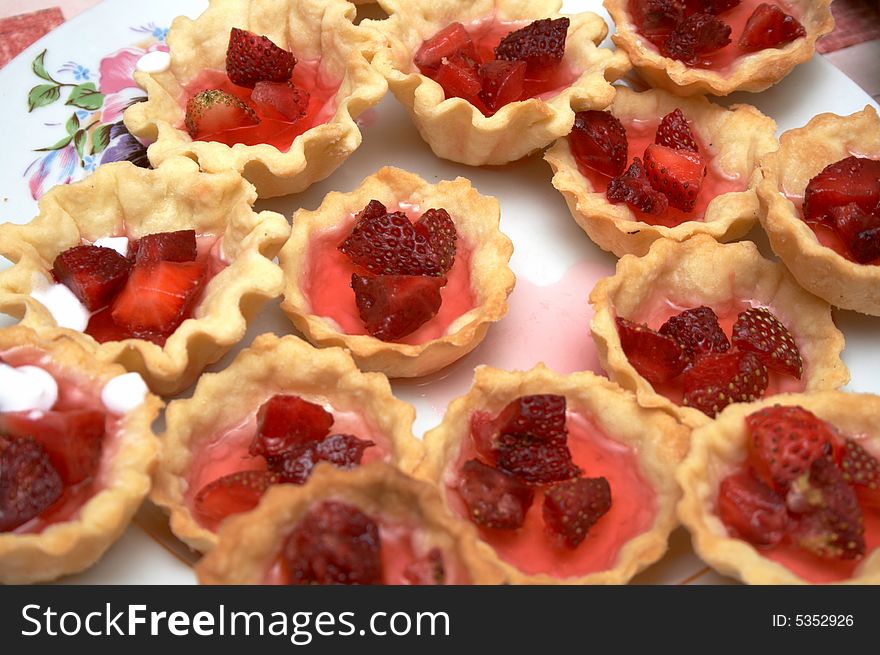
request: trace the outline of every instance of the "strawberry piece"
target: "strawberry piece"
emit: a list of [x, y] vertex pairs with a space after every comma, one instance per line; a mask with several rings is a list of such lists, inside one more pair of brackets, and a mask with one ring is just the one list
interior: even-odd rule
[[168, 336], [176, 330], [186, 317], [186, 313], [195, 302], [203, 286], [206, 270], [203, 264], [196, 262], [169, 262], [161, 261], [135, 265], [126, 284], [113, 303], [111, 317], [116, 324], [134, 332], [143, 331]]
[[200, 92], [189, 100], [186, 107], [185, 120], [185, 126], [190, 136], [194, 139], [200, 139], [223, 131], [260, 124], [260, 120], [252, 108], [243, 101], [235, 96], [218, 89], [209, 89]]
[[701, 306], [696, 308], [689, 309], [669, 318], [660, 328], [659, 333], [673, 338], [681, 345], [688, 360], [692, 362], [697, 355], [715, 352], [725, 352], [730, 349], [730, 344], [718, 321], [717, 315], [711, 307]]
[[503, 434], [528, 436], [551, 443], [564, 446], [567, 442], [566, 413], [566, 400], [564, 396], [548, 394], [521, 396], [511, 402], [495, 417], [485, 412], [475, 412], [471, 418], [471, 437], [478, 452], [491, 461], [495, 461], [495, 452], [499, 444], [499, 437]]
[[373, 336], [384, 341], [394, 341], [412, 333], [436, 315], [439, 310], [442, 300], [440, 290], [447, 282], [445, 277], [394, 275], [383, 275], [368, 277], [353, 274], [351, 284], [360, 316], [368, 332]]
[[74, 485], [96, 474], [100, 463], [105, 431], [105, 418], [103, 412], [92, 410], [68, 410], [33, 413], [29, 411], [0, 413], [0, 432], [15, 438], [31, 437], [37, 440], [45, 450], [53, 467], [57, 471], [65, 485]]
[[226, 54], [226, 72], [233, 84], [253, 89], [259, 81], [278, 82], [285, 82], [290, 79], [297, 60], [292, 53], [279, 47], [268, 38], [242, 29], [232, 27]]
[[486, 465], [475, 459], [471, 459], [461, 467], [458, 491], [467, 508], [468, 514], [473, 522], [484, 527], [505, 530], [513, 530], [522, 526], [526, 513], [534, 500], [534, 492], [530, 487], [508, 473]]
[[855, 202], [866, 214], [880, 214], [880, 161], [851, 156], [827, 166], [818, 174], [810, 180], [805, 190], [803, 210], [805, 221], [830, 221], [832, 207], [842, 207]]
[[282, 546], [282, 557], [289, 584], [382, 584], [381, 539], [377, 523], [357, 508], [349, 504], [336, 501], [324, 501], [311, 509], [300, 521]]
[[517, 435], [503, 434], [499, 439], [496, 454], [498, 468], [515, 476], [524, 482], [536, 484], [544, 484], [566, 480], [579, 476], [583, 472], [573, 463], [570, 451], [566, 443], [551, 442], [528, 435]]
[[667, 147], [678, 150], [687, 150], [695, 153], [699, 153], [699, 149], [686, 119], [680, 109], [677, 108], [663, 117], [660, 122], [655, 137], [655, 143]]
[[296, 86], [290, 81], [280, 82], [261, 81], [257, 82], [251, 95], [251, 100], [266, 107], [270, 107], [277, 112], [287, 121], [296, 121], [306, 115], [311, 95], [307, 91]]
[[731, 342], [740, 350], [754, 352], [766, 367], [800, 379], [803, 372], [803, 361], [796, 343], [788, 330], [768, 308], [751, 308], [739, 314], [732, 330]]
[[442, 61], [433, 78], [442, 87], [447, 98], [458, 97], [473, 101], [479, 94], [482, 88], [482, 82], [477, 63], [465, 54], [459, 52]]
[[803, 25], [794, 17], [786, 13], [777, 4], [763, 3], [758, 5], [748, 19], [739, 40], [739, 45], [743, 50], [751, 52], [768, 48], [778, 48], [806, 35]]
[[617, 316], [616, 325], [622, 348], [632, 366], [652, 384], [667, 382], [681, 373], [687, 364], [685, 352], [681, 345], [673, 338], [659, 333], [647, 327]]
[[675, 26], [661, 47], [661, 54], [667, 57], [679, 60], [689, 65], [695, 64], [700, 55], [705, 55], [715, 52], [730, 43], [731, 27], [711, 14], [705, 13], [696, 13], [686, 18]]
[[195, 230], [182, 230], [172, 232], [156, 233], [142, 237], [133, 244], [133, 259], [138, 263], [161, 261], [184, 262], [195, 261], [197, 257], [197, 244]]
[[167, 339], [167, 334], [146, 330], [131, 330], [117, 324], [112, 317], [112, 305], [102, 309], [92, 315], [85, 331], [100, 344], [112, 341], [119, 341], [131, 338], [146, 340], [163, 346]]
[[0, 533], [9, 532], [43, 513], [60, 497], [63, 491], [63, 483], [58, 473], [53, 466], [45, 449], [34, 438], [26, 437], [17, 439], [5, 440], [0, 450]]
[[630, 10], [634, 21], [639, 31], [655, 45], [660, 46], [668, 37], [677, 24], [684, 20], [685, 8], [683, 0], [630, 0]]
[[453, 266], [456, 252], [456, 242], [458, 237], [454, 222], [446, 210], [431, 208], [424, 212], [414, 226], [416, 232], [424, 236], [434, 254], [441, 273], [447, 273]]
[[697, 13], [706, 13], [714, 15], [719, 15], [739, 5], [742, 0], [685, 0], [686, 15], [691, 15]]
[[573, 155], [579, 163], [612, 177], [621, 175], [625, 170], [628, 157], [628, 142], [626, 132], [621, 122], [608, 111], [589, 110], [577, 112], [569, 140]]
[[488, 109], [492, 112], [511, 102], [520, 100], [523, 96], [527, 65], [522, 61], [510, 61], [500, 59], [487, 62], [479, 67], [479, 74], [481, 81], [481, 90], [479, 94]]
[[410, 563], [404, 570], [403, 575], [411, 584], [418, 585], [441, 585], [445, 584], [446, 578], [446, 572], [442, 553], [440, 549], [435, 547], [428, 551], [426, 555]]
[[857, 262], [863, 264], [872, 262], [880, 257], [880, 210], [872, 214], [866, 213], [856, 202], [843, 206], [831, 208], [830, 214], [834, 229], [843, 242], [852, 258]]
[[626, 202], [630, 207], [651, 215], [661, 215], [667, 211], [669, 202], [665, 195], [653, 188], [647, 176], [642, 160], [636, 156], [626, 172], [611, 180], [606, 190], [606, 197], [613, 203]]
[[583, 542], [592, 526], [610, 510], [612, 504], [611, 489], [606, 477], [580, 478], [555, 485], [546, 492], [543, 504], [543, 519], [548, 530], [561, 537], [567, 548], [574, 549]]
[[860, 502], [866, 506], [880, 509], [880, 462], [866, 450], [855, 440], [847, 438], [844, 443], [840, 466], [845, 481], [853, 487]]
[[788, 515], [784, 499], [772, 489], [756, 478], [747, 470], [727, 476], [720, 484], [718, 494], [718, 516], [732, 535], [756, 545], [774, 545], [780, 543], [785, 536], [789, 527]]
[[378, 275], [442, 275], [444, 271], [437, 255], [431, 245], [426, 230], [417, 230], [403, 212], [377, 214], [378, 208], [369, 206], [359, 215], [349, 236], [339, 244], [338, 249], [345, 254], [356, 264]]
[[125, 285], [131, 265], [129, 260], [113, 249], [91, 245], [81, 245], [65, 250], [54, 259], [52, 272], [56, 281], [68, 287], [71, 291], [91, 312], [108, 305], [119, 290]]
[[799, 519], [792, 536], [799, 546], [822, 558], [850, 560], [862, 558], [865, 553], [864, 518], [855, 493], [845, 480], [843, 474], [829, 457], [823, 457], [812, 462], [808, 472], [795, 479], [786, 500], [788, 507]]
[[194, 511], [201, 521], [210, 525], [215, 525], [230, 515], [249, 511], [258, 505], [261, 498], [270, 486], [281, 481], [278, 475], [272, 472], [251, 470], [238, 472], [226, 475], [204, 486], [196, 495], [194, 501]]
[[322, 439], [297, 446], [276, 456], [271, 456], [267, 458], [271, 470], [279, 474], [284, 483], [303, 484], [307, 481], [316, 465], [323, 460], [339, 468], [346, 469], [354, 468], [360, 464], [364, 452], [367, 448], [376, 445], [372, 441], [360, 439], [351, 435], [335, 434]]
[[667, 196], [670, 205], [685, 212], [693, 211], [706, 171], [705, 163], [698, 153], [685, 150], [679, 150], [656, 144], [649, 144], [644, 153], [644, 161], [648, 178], [654, 188]]
[[712, 353], [698, 357], [692, 367], [685, 371], [683, 378], [684, 395], [682, 404], [698, 409], [712, 418], [730, 403], [753, 401], [761, 397], [766, 389], [768, 382], [767, 370], [755, 354], [750, 352], [729, 351], [721, 353]]
[[463, 25], [455, 21], [423, 43], [415, 54], [414, 61], [422, 73], [430, 77], [434, 77], [444, 61], [452, 59], [456, 54], [460, 54], [475, 62], [480, 60], [471, 37]]
[[298, 396], [292, 395], [276, 394], [260, 406], [257, 415], [257, 433], [249, 448], [249, 453], [254, 456], [274, 457], [299, 446], [324, 439], [329, 433], [334, 420], [333, 416], [320, 405], [304, 400]]
[[512, 61], [524, 61], [527, 65], [530, 73], [542, 72], [560, 63], [564, 57], [567, 32], [570, 24], [570, 19], [566, 17], [555, 19], [543, 19], [537, 20], [526, 26], [510, 33], [502, 39], [494, 51], [496, 59]]
[[819, 458], [831, 455], [834, 449], [835, 438], [829, 424], [799, 406], [777, 406], [761, 409], [746, 417], [746, 424], [751, 435], [748, 460], [757, 477], [781, 493], [785, 493], [793, 481], [809, 471], [812, 462]]

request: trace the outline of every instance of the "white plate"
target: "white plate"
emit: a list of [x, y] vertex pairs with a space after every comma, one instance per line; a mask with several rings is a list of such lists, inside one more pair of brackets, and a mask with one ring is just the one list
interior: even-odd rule
[[[382, 165], [395, 165], [434, 180], [468, 176], [482, 193], [498, 196], [502, 206], [502, 229], [516, 244], [512, 264], [518, 278], [509, 315], [490, 330], [488, 338], [474, 353], [438, 374], [422, 380], [393, 383], [396, 394], [417, 407], [416, 434], [438, 424], [447, 401], [468, 389], [474, 366], [485, 363], [506, 368], [527, 368], [541, 360], [561, 372], [599, 368], [588, 330], [590, 314], [586, 298], [596, 279], [612, 272], [616, 259], [597, 248], [573, 222], [562, 198], [550, 185], [550, 167], [539, 157], [497, 168], [472, 168], [436, 159], [421, 139], [402, 107], [389, 95], [362, 119], [364, 144], [334, 175], [299, 195], [258, 203], [290, 216], [297, 207], [315, 208], [329, 190], [348, 191]], [[47, 153], [34, 151], [54, 145], [68, 136], [67, 123], [76, 108], [66, 102], [76, 86], [91, 82], [106, 95], [97, 111], [82, 109], [78, 119], [82, 128], [96, 119], [103, 122], [119, 120], [112, 108], [140, 94], [124, 77], [143, 50], [162, 46], [165, 31], [176, 14], [198, 15], [207, 4], [202, 0], [155, 0], [146, 4], [107, 0], [36, 42], [0, 72], [0, 85], [8, 99], [0, 108], [0, 123], [6, 126], [0, 160], [3, 187], [0, 221], [27, 222], [37, 213], [30, 182]], [[186, 549], [169, 534], [162, 515], [148, 505], [121, 539], [91, 571], [64, 580], [73, 583], [192, 583], [194, 579]], [[875, 102], [853, 82], [821, 57], [816, 57], [768, 91], [758, 95], [742, 94], [728, 100], [752, 103], [776, 120], [781, 131], [803, 125], [814, 114], [829, 111], [847, 115]], [[848, 312], [834, 314], [848, 341], [844, 358], [852, 373], [851, 390], [880, 392], [880, 351], [871, 347], [870, 335], [880, 322]], [[656, 583], [723, 582], [694, 556], [685, 531], [675, 531], [667, 557], [639, 577], [638, 581]], [[52, 84], [35, 76], [31, 63], [45, 50], [44, 64], [53, 79], [62, 83], [59, 100], [28, 112], [27, 97], [37, 84]], [[79, 160], [64, 168], [65, 157], [74, 155], [72, 146], [51, 156], [43, 186], [82, 178], [88, 173]], [[258, 317], [242, 344], [265, 331], [288, 333], [293, 328], [272, 302]], [[567, 13], [593, 9], [608, 19], [598, 0], [570, 0], [563, 5]], [[102, 100], [80, 85], [76, 93], [80, 105]], [[769, 253], [759, 229], [750, 235]], [[216, 370], [226, 366], [238, 349], [211, 368]], [[85, 159], [89, 167], [97, 164], [104, 153]]]

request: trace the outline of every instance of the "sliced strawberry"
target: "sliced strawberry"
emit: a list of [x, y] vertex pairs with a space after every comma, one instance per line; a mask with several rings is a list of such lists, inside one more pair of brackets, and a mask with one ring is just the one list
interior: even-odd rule
[[846, 482], [842, 473], [830, 458], [822, 457], [812, 462], [807, 473], [803, 474], [794, 481], [786, 500], [788, 508], [800, 518], [792, 534], [795, 542], [801, 547], [820, 557], [835, 559], [861, 559], [865, 553], [864, 523], [863, 514], [854, 491]]
[[589, 110], [577, 112], [571, 133], [568, 138], [574, 156], [579, 163], [612, 177], [620, 176], [625, 170], [628, 157], [628, 142], [626, 132], [621, 122], [608, 111]]
[[496, 451], [496, 459], [498, 468], [515, 476], [525, 482], [535, 484], [544, 484], [566, 480], [579, 476], [583, 471], [573, 463], [570, 450], [565, 443], [550, 442], [530, 435], [517, 435], [503, 434], [498, 441], [498, 447]]
[[60, 497], [63, 491], [63, 483], [58, 473], [53, 466], [46, 451], [40, 443], [31, 437], [8, 439], [0, 450], [0, 533], [9, 532], [43, 513]]
[[296, 121], [306, 115], [311, 95], [307, 91], [296, 86], [291, 81], [279, 82], [259, 81], [254, 87], [251, 97], [252, 101], [272, 108], [288, 121]]
[[530, 72], [535, 73], [549, 69], [561, 62], [564, 56], [567, 31], [570, 24], [570, 19], [566, 17], [555, 19], [543, 19], [537, 20], [526, 26], [510, 33], [504, 37], [494, 51], [496, 59], [512, 61], [522, 61], [526, 63]]
[[880, 210], [873, 213], [866, 213], [857, 203], [851, 203], [847, 205], [831, 208], [830, 215], [834, 230], [843, 242], [854, 261], [864, 264], [872, 262], [880, 257]]
[[434, 547], [424, 556], [415, 560], [406, 567], [403, 574], [406, 579], [412, 584], [417, 585], [441, 585], [445, 584], [446, 578], [446, 572], [441, 549]]
[[447, 281], [445, 277], [394, 275], [383, 275], [368, 277], [353, 274], [351, 284], [360, 316], [367, 330], [372, 336], [385, 341], [394, 341], [412, 333], [436, 315], [442, 302], [440, 291]]
[[260, 120], [252, 108], [238, 98], [221, 90], [209, 89], [200, 92], [189, 100], [186, 107], [185, 120], [185, 125], [190, 136], [195, 139], [203, 138], [223, 131], [260, 124]]
[[249, 448], [249, 453], [254, 456], [271, 457], [281, 455], [287, 451], [314, 441], [319, 441], [328, 435], [334, 420], [333, 415], [317, 404], [305, 400], [295, 395], [275, 394], [260, 406], [257, 415], [257, 433]]
[[473, 61], [480, 61], [471, 37], [463, 25], [455, 21], [423, 43], [416, 53], [414, 59], [415, 63], [422, 73], [430, 77], [435, 75], [445, 59], [450, 59], [459, 53], [464, 55]]
[[832, 208], [845, 206], [854, 203], [868, 214], [880, 213], [880, 161], [851, 156], [827, 166], [818, 174], [810, 180], [805, 190], [803, 210], [806, 221], [830, 221]]
[[102, 309], [92, 315], [85, 331], [100, 344], [112, 341], [119, 341], [131, 338], [146, 340], [161, 346], [166, 342], [168, 334], [146, 330], [131, 330], [117, 324], [112, 317], [113, 307], [109, 306]]
[[757, 477], [781, 493], [785, 493], [792, 481], [809, 471], [810, 466], [816, 459], [831, 455], [834, 449], [835, 438], [829, 424], [799, 406], [777, 406], [761, 409], [746, 417], [746, 424], [751, 435], [748, 460]]
[[530, 487], [511, 475], [482, 463], [475, 459], [467, 461], [461, 468], [458, 490], [468, 510], [468, 515], [475, 524], [490, 528], [508, 530], [516, 529], [522, 526], [526, 513], [534, 500], [534, 492]]
[[840, 466], [845, 481], [853, 487], [861, 503], [865, 506], [880, 509], [880, 462], [855, 440], [848, 438], [844, 443]]
[[768, 382], [767, 370], [755, 354], [748, 352], [728, 351], [721, 353], [712, 353], [698, 357], [692, 367], [685, 371], [683, 378], [684, 393], [683, 398], [684, 405], [696, 408], [712, 418], [730, 403], [753, 401], [761, 397], [766, 389]]
[[706, 13], [714, 15], [719, 15], [741, 4], [741, 0], [685, 0], [686, 10], [688, 15], [696, 13]]
[[414, 226], [417, 233], [425, 237], [434, 254], [441, 273], [446, 273], [453, 267], [456, 251], [456, 242], [458, 238], [455, 224], [447, 211], [441, 208], [437, 209], [432, 208], [425, 211]]
[[784, 498], [755, 477], [747, 470], [727, 476], [721, 481], [718, 493], [718, 516], [732, 535], [756, 545], [772, 545], [780, 543], [785, 536], [789, 527], [789, 520]]
[[480, 97], [491, 112], [496, 111], [506, 104], [522, 99], [527, 66], [524, 61], [508, 61], [499, 59], [486, 62], [479, 67], [479, 73], [481, 81]]
[[683, 0], [631, 0], [629, 7], [635, 23], [642, 34], [657, 46], [661, 45], [669, 36], [676, 25], [684, 19], [685, 8]]
[[129, 260], [113, 249], [91, 245], [81, 245], [66, 250], [57, 256], [53, 264], [52, 272], [56, 281], [68, 287], [73, 293], [91, 312], [108, 305], [119, 290], [125, 285], [131, 265]]
[[224, 476], [204, 486], [196, 495], [194, 501], [194, 512], [201, 521], [213, 526], [231, 515], [249, 511], [257, 506], [261, 498], [271, 485], [279, 483], [281, 478], [272, 472], [251, 470], [238, 472]]
[[675, 339], [657, 332], [647, 327], [617, 316], [616, 323], [621, 346], [631, 365], [652, 384], [667, 382], [681, 373], [687, 364], [687, 360], [684, 349]]
[[381, 538], [378, 524], [353, 505], [336, 501], [325, 501], [311, 508], [287, 538], [282, 547], [282, 557], [289, 584], [382, 584]]
[[661, 327], [659, 333], [674, 338], [682, 346], [689, 361], [693, 361], [696, 356], [713, 352], [720, 353], [729, 350], [730, 344], [718, 321], [717, 315], [711, 307], [701, 306], [696, 308], [685, 310], [678, 314], [669, 318]]
[[502, 434], [528, 436], [550, 443], [565, 445], [567, 441], [566, 414], [566, 396], [547, 394], [522, 396], [512, 401], [495, 417], [482, 412], [474, 413], [471, 422], [471, 434], [474, 442], [480, 452], [495, 450], [499, 444], [499, 438]]
[[233, 84], [253, 89], [259, 81], [284, 82], [290, 79], [297, 60], [292, 53], [279, 47], [268, 38], [242, 29], [232, 27], [226, 54], [226, 72]]
[[641, 159], [636, 156], [627, 170], [621, 175], [612, 179], [606, 190], [606, 197], [613, 203], [626, 202], [630, 207], [651, 215], [661, 215], [667, 211], [669, 202], [664, 194], [654, 189], [647, 176], [646, 170]]
[[278, 474], [284, 483], [303, 484], [307, 481], [316, 465], [323, 460], [339, 468], [346, 469], [354, 468], [360, 464], [364, 451], [375, 444], [371, 441], [363, 440], [351, 435], [335, 434], [327, 437], [320, 441], [315, 441], [293, 447], [280, 455], [267, 457], [270, 469]]
[[443, 89], [446, 98], [459, 97], [472, 101], [479, 95], [482, 88], [482, 81], [480, 76], [478, 64], [468, 56], [460, 52], [442, 60], [433, 78]]
[[197, 243], [195, 230], [180, 230], [180, 231], [157, 233], [144, 236], [137, 240], [133, 245], [132, 249], [133, 259], [138, 263], [161, 261], [186, 262], [195, 261], [197, 257]]
[[763, 3], [757, 6], [747, 21], [739, 40], [739, 47], [746, 51], [756, 51], [768, 48], [778, 48], [806, 35], [803, 25], [794, 17], [786, 13], [776, 4]]
[[701, 156], [697, 153], [686, 150], [679, 150], [656, 144], [649, 144], [644, 153], [644, 161], [648, 178], [655, 189], [666, 195], [671, 206], [686, 212], [693, 211], [706, 173], [706, 165]]
[[611, 489], [606, 477], [580, 478], [555, 485], [546, 491], [543, 504], [543, 519], [548, 530], [561, 537], [567, 548], [574, 549], [583, 542], [592, 526], [610, 510], [612, 504]]
[[17, 438], [31, 437], [37, 440], [45, 450], [53, 467], [57, 471], [65, 485], [74, 485], [96, 474], [100, 463], [105, 431], [105, 416], [100, 410], [75, 410], [35, 412], [16, 412], [0, 413], [0, 433]]
[[766, 367], [800, 379], [803, 372], [803, 361], [796, 343], [788, 330], [768, 308], [751, 308], [739, 314], [733, 326], [731, 340], [734, 345], [741, 350], [754, 352]]
[[677, 108], [662, 118], [656, 132], [655, 139], [656, 144], [679, 150], [684, 150], [699, 153], [699, 149], [686, 119], [680, 109]]
[[153, 332], [167, 336], [173, 333], [185, 319], [188, 311], [197, 299], [203, 285], [206, 271], [203, 264], [196, 262], [169, 262], [162, 261], [135, 265], [126, 284], [114, 301], [111, 316], [115, 323], [131, 331]]
[[667, 57], [679, 60], [689, 65], [695, 64], [700, 55], [705, 55], [715, 52], [730, 43], [731, 27], [711, 14], [705, 13], [695, 13], [676, 25], [661, 47], [661, 54]]

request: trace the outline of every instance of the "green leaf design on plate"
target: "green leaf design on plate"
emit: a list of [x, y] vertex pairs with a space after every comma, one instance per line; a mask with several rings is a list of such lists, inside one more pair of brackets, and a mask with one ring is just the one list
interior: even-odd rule
[[73, 138], [74, 145], [77, 153], [81, 161], [84, 159], [85, 148], [88, 138], [86, 131], [82, 130], [78, 130]]
[[109, 144], [112, 125], [102, 124], [93, 131], [91, 136], [92, 142], [91, 154], [94, 155], [103, 151]]
[[53, 103], [60, 98], [60, 90], [58, 86], [53, 84], [37, 85], [31, 89], [28, 95], [28, 99], [29, 113], [36, 108], [45, 106]]
[[65, 126], [66, 130], [69, 135], [74, 135], [80, 126], [80, 122], [76, 114], [74, 112], [68, 120]]
[[72, 140], [74, 136], [67, 136], [56, 143], [52, 146], [43, 148], [35, 149], [35, 152], [44, 152], [56, 150], [59, 150], [67, 146]]
[[91, 82], [87, 82], [74, 87], [66, 103], [65, 104], [74, 106], [91, 111], [95, 111], [103, 106], [105, 97], [102, 93], [98, 92], [95, 84]]
[[32, 70], [38, 77], [51, 82], [56, 82], [47, 72], [45, 66], [44, 61], [47, 50], [44, 49], [32, 62]]

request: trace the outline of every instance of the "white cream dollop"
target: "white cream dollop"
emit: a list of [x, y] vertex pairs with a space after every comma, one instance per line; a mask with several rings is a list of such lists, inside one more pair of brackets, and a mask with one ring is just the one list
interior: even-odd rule
[[129, 239], [126, 237], [103, 237], [96, 240], [93, 245], [101, 247], [109, 248], [114, 250], [124, 257], [128, 257], [129, 245]]
[[0, 412], [33, 411], [48, 411], [54, 406], [58, 398], [58, 384], [52, 375], [44, 369], [34, 366], [28, 366], [14, 367], [0, 363]]
[[143, 55], [138, 61], [136, 65], [136, 69], [141, 72], [153, 74], [164, 72], [170, 67], [170, 54], [164, 51], [156, 50]]
[[109, 411], [118, 414], [124, 414], [133, 410], [142, 404], [148, 392], [148, 388], [142, 377], [137, 372], [130, 372], [113, 378], [107, 382], [102, 391], [101, 398], [104, 405]]
[[82, 332], [86, 330], [90, 317], [90, 312], [65, 285], [48, 283], [41, 275], [38, 280], [36, 278], [30, 295], [39, 302], [44, 305], [59, 326]]

